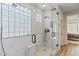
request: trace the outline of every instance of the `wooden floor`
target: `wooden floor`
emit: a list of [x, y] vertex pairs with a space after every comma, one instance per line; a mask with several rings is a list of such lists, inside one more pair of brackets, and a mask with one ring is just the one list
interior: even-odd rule
[[64, 47], [61, 48], [59, 56], [79, 56], [79, 44], [73, 44], [69, 43], [69, 44], [64, 46]]

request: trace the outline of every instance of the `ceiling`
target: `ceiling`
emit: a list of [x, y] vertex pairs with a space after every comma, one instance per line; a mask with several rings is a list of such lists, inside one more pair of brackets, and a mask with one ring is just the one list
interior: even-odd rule
[[67, 16], [67, 19], [74, 19], [72, 20], [76, 19], [75, 20], [79, 19], [79, 14], [74, 14], [76, 15]]
[[[79, 3], [56, 3], [58, 5], [61, 7], [63, 12], [68, 12], [74, 10], [79, 9]], [[44, 11], [50, 9], [54, 8], [53, 7], [53, 4], [55, 4], [55, 3], [33, 3], [31, 4], [43, 10]], [[45, 7], [43, 7], [44, 4], [47, 6]]]
[[61, 6], [63, 12], [68, 12], [74, 10], [79, 9], [79, 3], [63, 3], [58, 5]]
[[[44, 11], [52, 9], [53, 5], [50, 3], [33, 3], [31, 4], [33, 5], [40, 9]], [[45, 7], [43, 7], [44, 4], [47, 6]]]

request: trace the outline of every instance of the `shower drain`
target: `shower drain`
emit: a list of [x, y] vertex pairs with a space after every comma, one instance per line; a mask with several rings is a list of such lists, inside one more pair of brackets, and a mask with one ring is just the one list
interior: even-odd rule
[[46, 51], [46, 49], [43, 49], [43, 51]]

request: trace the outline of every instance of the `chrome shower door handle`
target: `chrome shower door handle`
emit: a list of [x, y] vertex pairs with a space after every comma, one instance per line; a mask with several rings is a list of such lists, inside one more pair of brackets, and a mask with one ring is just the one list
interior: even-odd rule
[[36, 43], [36, 35], [34, 33], [32, 36], [32, 43]]

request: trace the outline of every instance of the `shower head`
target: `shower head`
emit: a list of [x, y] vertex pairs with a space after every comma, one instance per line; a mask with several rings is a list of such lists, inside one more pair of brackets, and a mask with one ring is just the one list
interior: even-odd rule
[[52, 11], [56, 10], [56, 8], [53, 8]]
[[16, 3], [12, 3], [13, 8], [14, 7], [17, 7]]

